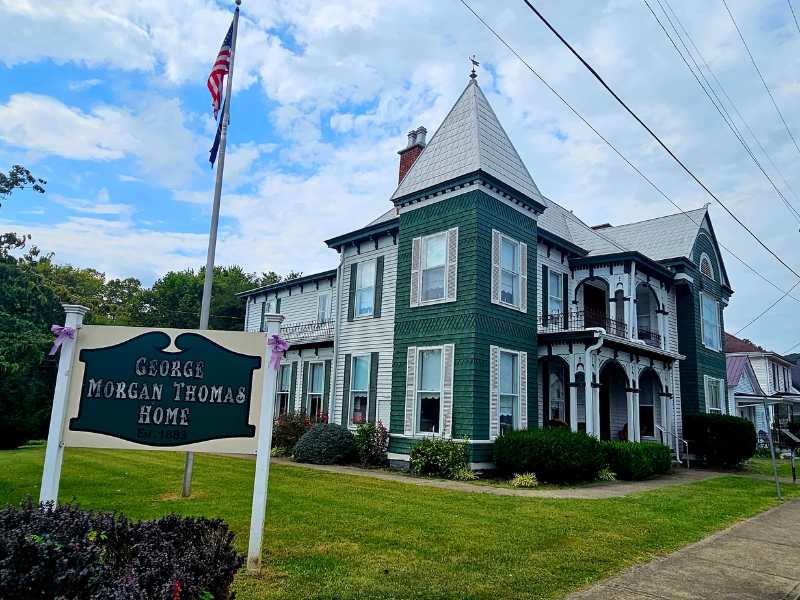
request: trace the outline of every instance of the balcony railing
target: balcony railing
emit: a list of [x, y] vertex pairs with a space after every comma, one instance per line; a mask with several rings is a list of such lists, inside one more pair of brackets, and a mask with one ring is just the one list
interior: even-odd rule
[[642, 328], [638, 328], [638, 339], [648, 345], [657, 348], [662, 348], [662, 337], [657, 333], [653, 331], [646, 329]]
[[[573, 331], [581, 331], [591, 327], [602, 327], [607, 333], [618, 337], [629, 338], [626, 322], [609, 318], [605, 314], [595, 311], [572, 311], [567, 313], [555, 313], [538, 317], [538, 333], [557, 333]], [[661, 335], [648, 329], [638, 328], [638, 340], [654, 348], [663, 348], [663, 340]]]
[[573, 311], [566, 313], [557, 313], [541, 316], [538, 320], [538, 333], [555, 333], [569, 331], [580, 331], [592, 327], [602, 327], [610, 334], [622, 337], [627, 337], [627, 331], [626, 324], [622, 321], [611, 319], [602, 313], [591, 311]]
[[319, 321], [315, 321], [292, 322], [281, 324], [281, 335], [285, 340], [291, 344], [298, 344], [329, 341], [333, 341], [335, 320]]

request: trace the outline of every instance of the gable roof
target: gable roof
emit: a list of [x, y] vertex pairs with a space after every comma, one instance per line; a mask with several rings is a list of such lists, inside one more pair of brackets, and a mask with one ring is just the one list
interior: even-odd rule
[[745, 353], [754, 352], [759, 353], [768, 352], [768, 351], [748, 340], [739, 338], [725, 331], [724, 336], [724, 349], [726, 353]]
[[747, 356], [740, 355], [736, 356], [726, 356], [726, 378], [728, 387], [737, 387], [739, 384], [743, 375], [747, 377], [755, 394], [760, 395], [765, 395], [759, 383], [752, 366]]
[[475, 79], [472, 78], [423, 151], [406, 174], [391, 197], [393, 201], [451, 180], [480, 170], [528, 197], [540, 201], [541, 195], [535, 183]]

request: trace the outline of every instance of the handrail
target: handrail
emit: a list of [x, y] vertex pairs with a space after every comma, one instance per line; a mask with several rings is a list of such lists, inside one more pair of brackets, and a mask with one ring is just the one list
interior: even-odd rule
[[688, 441], [680, 437], [675, 433], [671, 431], [669, 433], [656, 423], [655, 427], [661, 435], [661, 443], [664, 444], [664, 436], [668, 434], [677, 442], [675, 449], [676, 453], [676, 457], [679, 462], [682, 462], [680, 456], [679, 445], [681, 444], [685, 447], [686, 465], [690, 469], [689, 446]]
[[334, 324], [334, 320], [319, 321], [314, 320], [283, 323], [280, 329], [281, 335], [286, 338], [288, 342], [297, 342], [314, 339], [325, 338], [333, 339]]

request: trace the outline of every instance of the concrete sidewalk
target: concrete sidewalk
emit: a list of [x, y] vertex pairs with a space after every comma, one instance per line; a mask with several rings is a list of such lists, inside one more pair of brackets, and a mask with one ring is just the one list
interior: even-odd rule
[[631, 569], [568, 597], [571, 600], [624, 600], [643, 599], [664, 600], [682, 599], [795, 600], [800, 597], [800, 501], [793, 501], [782, 505], [673, 553], [665, 557]]

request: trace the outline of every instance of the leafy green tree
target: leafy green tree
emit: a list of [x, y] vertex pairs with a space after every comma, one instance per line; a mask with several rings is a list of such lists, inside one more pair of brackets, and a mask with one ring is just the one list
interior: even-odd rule
[[14, 165], [9, 171], [7, 175], [0, 171], [0, 199], [5, 199], [14, 191], [29, 188], [38, 193], [45, 193], [46, 180], [34, 177], [29, 170], [20, 165]]

